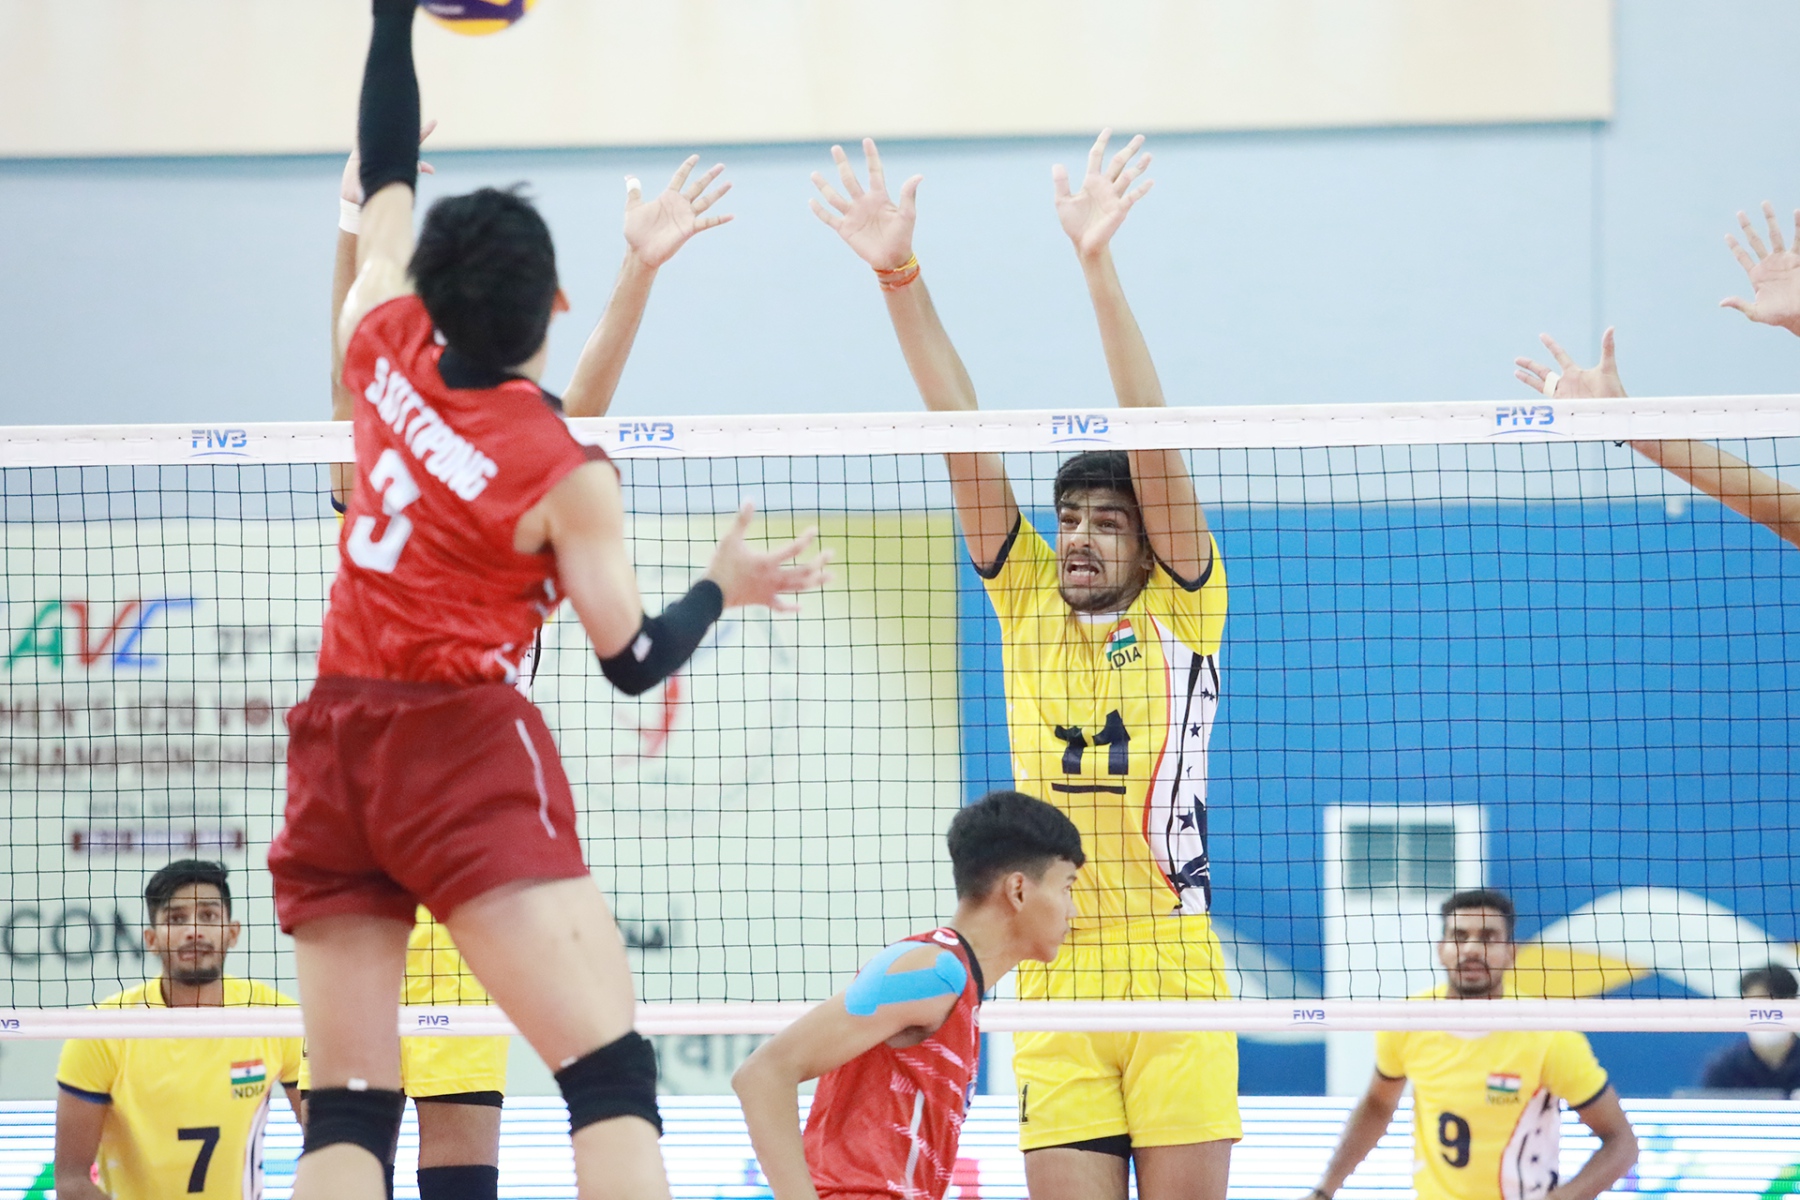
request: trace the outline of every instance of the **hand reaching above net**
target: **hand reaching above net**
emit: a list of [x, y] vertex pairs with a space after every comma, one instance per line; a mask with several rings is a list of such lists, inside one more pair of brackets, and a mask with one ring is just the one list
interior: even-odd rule
[[1136, 136], [1108, 162], [1104, 157], [1112, 130], [1103, 130], [1090, 150], [1080, 191], [1070, 192], [1068, 168], [1058, 163], [1052, 168], [1056, 208], [1062, 227], [1082, 257], [1090, 257], [1104, 250], [1132, 207], [1150, 191], [1154, 181], [1137, 182], [1153, 160], [1147, 153], [1131, 161], [1144, 142], [1143, 135]]
[[1592, 398], [1620, 398], [1628, 396], [1618, 372], [1614, 350], [1614, 329], [1609, 326], [1602, 336], [1600, 362], [1590, 369], [1578, 366], [1570, 355], [1547, 333], [1539, 337], [1554, 358], [1559, 370], [1525, 357], [1515, 358], [1515, 377], [1546, 396], [1569, 399]]
[[1781, 327], [1800, 336], [1800, 210], [1796, 210], [1795, 248], [1786, 246], [1770, 202], [1764, 201], [1762, 210], [1768, 229], [1769, 242], [1766, 246], [1744, 211], [1737, 214], [1749, 249], [1727, 234], [1726, 243], [1748, 276], [1754, 290], [1752, 300], [1728, 296], [1719, 306], [1738, 310], [1754, 322]]
[[862, 185], [841, 146], [832, 146], [832, 154], [844, 191], [842, 195], [817, 171], [810, 176], [821, 197], [810, 200], [811, 209], [820, 220], [832, 227], [862, 260], [877, 271], [890, 272], [908, 265], [913, 257], [912, 239], [916, 218], [915, 196], [923, 177], [915, 174], [903, 183], [897, 201], [888, 192], [880, 154], [873, 139], [863, 139], [868, 178], [867, 188]]
[[712, 188], [725, 166], [718, 163], [691, 182], [688, 178], [700, 159], [692, 154], [682, 162], [663, 191], [649, 201], [643, 199], [640, 181], [635, 176], [626, 177], [627, 201], [624, 219], [624, 235], [628, 248], [643, 266], [655, 269], [666, 263], [695, 234], [718, 227], [733, 220], [733, 214], [713, 214], [707, 211], [733, 187], [729, 181]]

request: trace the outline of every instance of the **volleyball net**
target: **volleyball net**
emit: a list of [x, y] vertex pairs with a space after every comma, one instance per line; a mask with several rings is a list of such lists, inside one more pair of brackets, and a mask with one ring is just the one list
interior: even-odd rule
[[[1183, 450], [1228, 578], [1217, 715], [1204, 770], [1212, 923], [1231, 1000], [990, 1004], [985, 1028], [1369, 1029], [1373, 1028], [1800, 1029], [1797, 1006], [1738, 1000], [1742, 972], [1796, 961], [1796, 766], [1800, 729], [1800, 549], [1658, 465], [1631, 443], [1713, 444], [1776, 489], [1800, 481], [1800, 403], [1790, 396], [1545, 403], [573, 421], [621, 464], [633, 555], [650, 611], [685, 592], [738, 504], [757, 502], [757, 535], [774, 541], [816, 524], [838, 578], [794, 615], [729, 611], [684, 670], [640, 699], [614, 692], [566, 608], [546, 628], [533, 694], [555, 732], [581, 813], [586, 854], [625, 934], [648, 1032], [767, 1032], [840, 988], [880, 946], [943, 921], [955, 907], [943, 832], [959, 805], [1014, 780], [1000, 627], [961, 541], [943, 454], [999, 452], [1026, 520], [1055, 542], [1051, 482], [1062, 459], [1088, 448]], [[310, 688], [338, 537], [326, 465], [351, 459], [348, 428], [324, 424], [33, 428], [0, 432], [6, 627], [0, 694], [1, 1033], [47, 1037], [299, 1030], [295, 1013], [96, 1013], [84, 1007], [159, 972], [143, 943], [145, 880], [170, 859], [220, 859], [230, 867], [241, 936], [226, 969], [295, 993], [291, 950], [276, 929], [265, 857], [284, 805], [285, 712]], [[1438, 984], [1438, 905], [1453, 891], [1485, 886], [1506, 891], [1519, 909], [1512, 998], [1477, 1007], [1407, 1001]], [[497, 1012], [435, 1009], [415, 1032], [486, 1033], [506, 1028]]]

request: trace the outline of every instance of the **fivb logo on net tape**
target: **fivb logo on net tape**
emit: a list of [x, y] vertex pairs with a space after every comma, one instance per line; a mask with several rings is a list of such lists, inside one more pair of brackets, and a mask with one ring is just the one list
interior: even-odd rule
[[1051, 445], [1090, 444], [1103, 445], [1111, 443], [1109, 416], [1104, 413], [1074, 413], [1070, 414], [1053, 414], [1050, 423]]
[[1496, 407], [1494, 427], [1489, 436], [1496, 437], [1524, 433], [1542, 434], [1547, 432], [1557, 436], [1567, 436], [1567, 429], [1557, 428], [1556, 414], [1554, 406], [1547, 404], [1531, 405], [1502, 405]]

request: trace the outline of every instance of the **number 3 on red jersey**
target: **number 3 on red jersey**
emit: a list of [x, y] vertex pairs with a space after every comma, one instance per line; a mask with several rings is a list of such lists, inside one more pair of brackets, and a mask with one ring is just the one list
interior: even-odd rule
[[399, 557], [413, 529], [412, 522], [402, 511], [422, 495], [396, 449], [389, 448], [382, 452], [370, 473], [369, 484], [382, 498], [382, 511], [387, 518], [386, 527], [378, 540], [373, 535], [377, 519], [367, 515], [356, 518], [346, 541], [346, 550], [352, 561], [361, 567], [384, 574], [394, 572]]

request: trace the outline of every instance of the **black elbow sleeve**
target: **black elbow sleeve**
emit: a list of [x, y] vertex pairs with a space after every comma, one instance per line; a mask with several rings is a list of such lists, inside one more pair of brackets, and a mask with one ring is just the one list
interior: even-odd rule
[[616, 655], [600, 658], [603, 674], [615, 687], [629, 695], [639, 696], [682, 668], [724, 609], [723, 592], [715, 582], [703, 578], [681, 599], [672, 604], [657, 618], [645, 617], [636, 637]]
[[371, 198], [388, 183], [401, 182], [416, 191], [420, 124], [420, 95], [413, 58], [412, 31], [416, 0], [373, 0], [374, 24], [360, 97], [358, 128], [361, 180], [365, 199]]

